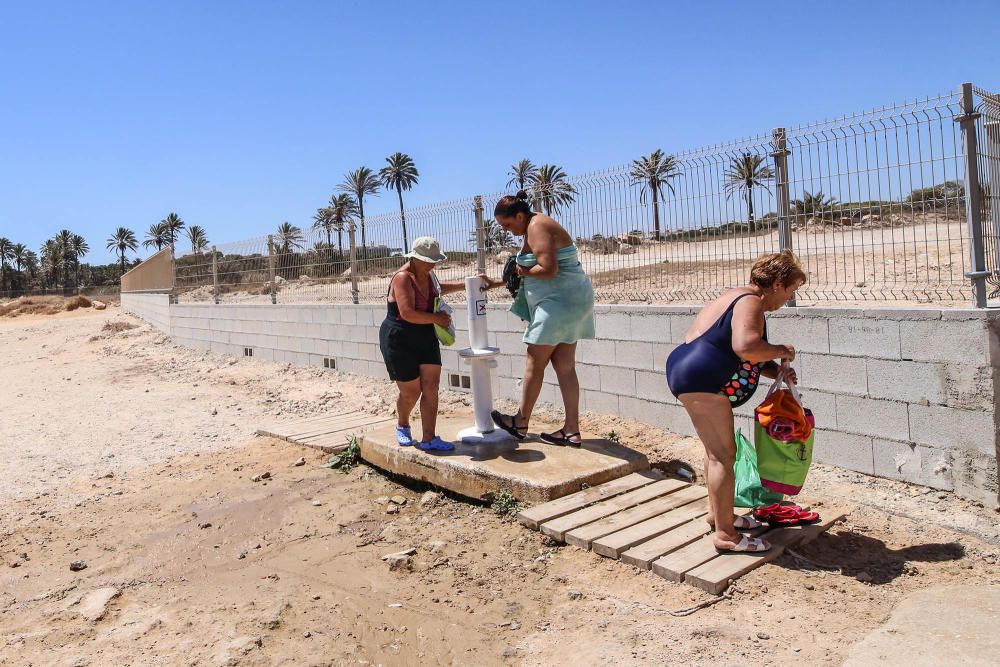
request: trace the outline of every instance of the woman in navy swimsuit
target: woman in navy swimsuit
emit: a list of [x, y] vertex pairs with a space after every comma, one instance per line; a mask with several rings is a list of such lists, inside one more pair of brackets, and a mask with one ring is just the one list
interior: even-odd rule
[[[807, 277], [791, 251], [760, 257], [752, 267], [749, 285], [729, 291], [702, 309], [688, 332], [684, 342], [669, 355], [666, 366], [667, 381], [671, 392], [685, 407], [706, 450], [706, 472], [710, 504], [708, 519], [715, 529], [713, 540], [717, 549], [728, 551], [761, 551], [771, 548], [766, 541], [741, 535], [739, 531], [755, 529], [759, 524], [751, 517], [735, 517], [733, 510], [735, 483], [734, 468], [736, 449], [733, 409], [749, 400], [757, 387], [760, 375], [774, 378], [780, 366], [772, 360], [793, 361], [796, 350], [790, 345], [773, 345], [768, 342], [764, 313], [780, 309]], [[790, 378], [794, 383], [795, 375], [792, 370]]]

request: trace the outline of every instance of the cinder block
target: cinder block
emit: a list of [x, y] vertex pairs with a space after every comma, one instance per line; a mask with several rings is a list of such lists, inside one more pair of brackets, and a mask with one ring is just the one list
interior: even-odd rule
[[357, 325], [357, 312], [352, 306], [343, 305], [338, 308], [340, 312], [340, 320], [342, 324], [349, 325]]
[[903, 358], [921, 361], [939, 361], [960, 363], [979, 366], [990, 363], [989, 352], [989, 338], [983, 320], [969, 320], [965, 321], [922, 321], [900, 322], [901, 353]]
[[944, 369], [946, 399], [937, 403], [944, 403], [950, 407], [974, 410], [993, 410], [996, 397], [996, 392], [994, 388], [994, 369], [989, 366], [977, 367], [954, 364], [947, 364]]
[[[578, 381], [582, 390], [601, 390], [601, 375], [602, 367], [596, 365], [586, 364], [582, 364], [578, 362], [576, 366]], [[627, 371], [629, 369], [619, 369]]]
[[679, 346], [674, 344], [653, 343], [652, 348], [651, 369], [661, 373], [665, 373], [667, 357]]
[[615, 341], [609, 340], [582, 340], [578, 342], [577, 353], [577, 358], [585, 360], [589, 363], [600, 365], [615, 365]]
[[612, 415], [618, 415], [620, 407], [618, 395], [599, 391], [584, 390], [582, 394], [584, 398], [586, 411], [597, 414]]
[[816, 462], [848, 469], [870, 475], [875, 475], [873, 448], [873, 438], [869, 436], [850, 434], [827, 430], [815, 429], [813, 458]]
[[635, 373], [635, 395], [639, 398], [661, 402], [674, 402], [673, 397], [669, 391], [664, 374], [652, 371], [647, 371], [637, 370]]
[[[903, 442], [886, 439], [874, 439], [874, 451], [875, 475], [937, 488], [947, 489], [951, 486], [947, 477], [947, 463], [942, 461], [941, 452], [923, 447], [910, 442]], [[934, 473], [937, 468], [940, 472]]]
[[524, 353], [526, 348], [521, 334], [505, 332], [501, 332], [497, 334], [498, 344], [499, 349], [508, 354], [513, 354]]
[[615, 349], [614, 364], [618, 366], [639, 369], [650, 369], [652, 365], [652, 344], [647, 342], [626, 341], [620, 340], [615, 343]]
[[996, 456], [997, 435], [994, 426], [994, 418], [993, 411], [972, 411], [932, 405], [928, 406], [914, 404], [909, 406], [910, 436], [908, 440], [940, 449], [959, 448]]
[[630, 396], [621, 396], [619, 400], [619, 415], [624, 418], [631, 419], [643, 423], [651, 425], [651, 417], [664, 408], [666, 404], [652, 400]]
[[634, 369], [609, 366], [602, 366], [600, 369], [600, 391], [614, 394], [631, 396], [636, 394], [636, 380], [635, 376], [636, 372]]
[[952, 479], [956, 493], [967, 498], [972, 498], [982, 501], [988, 508], [997, 505], [998, 489], [998, 481], [997, 462], [996, 458], [977, 453], [960, 450], [952, 450]]
[[627, 314], [618, 312], [603, 312], [598, 309], [595, 313], [595, 322], [596, 332], [598, 339], [624, 340], [631, 340], [631, 323], [630, 318]]
[[944, 403], [946, 398], [944, 368], [939, 364], [908, 361], [869, 359], [867, 363], [868, 395], [873, 398], [902, 401], [912, 403], [926, 402], [940, 404]]
[[866, 318], [833, 318], [829, 322], [830, 352], [834, 354], [861, 356], [888, 359], [900, 359], [900, 336], [899, 331], [900, 323], [892, 320], [878, 320]]
[[[804, 406], [812, 410], [817, 428], [833, 430], [838, 429], [837, 408], [837, 395], [815, 390], [805, 390], [800, 393]], [[770, 385], [770, 379], [757, 390], [765, 393]], [[755, 397], [751, 404], [757, 405], [763, 398], [763, 394], [759, 397]]]
[[799, 383], [801, 387], [817, 389], [835, 393], [844, 393], [863, 396], [868, 394], [868, 387], [865, 358], [830, 355], [804, 354], [793, 362], [800, 368]]
[[830, 333], [827, 319], [816, 317], [776, 317], [772, 316], [767, 318], [767, 326], [768, 340], [773, 344], [792, 344], [798, 352], [823, 353], [830, 353]]
[[669, 316], [669, 327], [670, 335], [669, 342], [676, 346], [685, 342], [686, 335], [696, 318], [696, 314], [677, 314]]
[[671, 341], [670, 324], [671, 316], [662, 314], [647, 314], [634, 312], [629, 315], [630, 323], [631, 339], [635, 341], [667, 343]]
[[354, 306], [353, 308], [356, 314], [356, 323], [358, 326], [369, 327], [373, 326], [375, 322], [373, 312], [369, 307], [363, 306]]
[[879, 320], [911, 321], [922, 320], [941, 320], [943, 311], [935, 309], [909, 308], [867, 308], [863, 312], [864, 316]]
[[[904, 441], [910, 439], [907, 404], [898, 402], [838, 395], [836, 401], [837, 429], [846, 432]], [[817, 426], [821, 422], [817, 414]]]

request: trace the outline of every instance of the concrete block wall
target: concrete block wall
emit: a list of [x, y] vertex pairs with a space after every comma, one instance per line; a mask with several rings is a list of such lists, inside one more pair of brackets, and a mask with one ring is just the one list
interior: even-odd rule
[[[794, 344], [798, 352], [797, 366], [803, 398], [817, 418], [815, 460], [856, 471], [955, 491], [963, 496], [993, 502], [997, 500], [997, 414], [995, 398], [1000, 384], [1000, 321], [991, 312], [972, 310], [825, 308], [787, 308], [767, 316], [770, 341]], [[164, 295], [123, 295], [123, 307], [169, 331], [178, 343], [240, 357], [250, 347], [255, 357], [323, 368], [323, 358], [334, 359], [338, 370], [379, 378], [387, 378], [378, 345], [378, 328], [384, 315], [384, 305], [166, 305]], [[581, 342], [577, 356], [583, 411], [620, 414], [684, 435], [695, 435], [687, 414], [667, 390], [664, 374], [666, 357], [682, 341], [698, 309], [684, 306], [596, 306], [598, 340]], [[516, 398], [520, 393], [524, 365], [523, 324], [502, 306], [490, 306], [490, 343], [502, 349], [494, 376], [495, 396]], [[441, 351], [446, 372], [468, 373], [456, 350], [468, 341], [462, 306], [457, 309], [458, 343]], [[561, 405], [558, 383], [549, 368], [540, 400]], [[737, 426], [752, 433], [752, 404], [737, 409]]]
[[163, 293], [135, 293], [121, 292], [121, 307], [123, 311], [132, 314], [145, 320], [164, 333], [170, 335], [170, 320], [171, 310], [169, 294]]

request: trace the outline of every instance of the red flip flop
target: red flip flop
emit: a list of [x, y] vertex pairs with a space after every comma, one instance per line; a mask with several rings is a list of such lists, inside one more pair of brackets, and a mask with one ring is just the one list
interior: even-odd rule
[[796, 513], [801, 511], [801, 507], [793, 504], [783, 505], [779, 503], [774, 503], [770, 505], [754, 508], [752, 512], [753, 516], [760, 521], [766, 521], [775, 515], [783, 517], [788, 516], [790, 512]]
[[796, 525], [817, 523], [820, 519], [819, 513], [809, 511], [805, 512], [801, 511], [797, 511], [791, 516], [783, 516], [777, 517], [773, 515], [769, 522], [787, 526], [792, 526]]

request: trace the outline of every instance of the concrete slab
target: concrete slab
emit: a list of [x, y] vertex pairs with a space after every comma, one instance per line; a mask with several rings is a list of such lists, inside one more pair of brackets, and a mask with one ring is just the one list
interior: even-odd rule
[[[584, 445], [580, 448], [552, 446], [533, 439], [519, 443], [471, 445], [457, 442], [457, 433], [474, 422], [471, 413], [464, 416], [440, 418], [437, 431], [444, 438], [456, 443], [454, 452], [425, 452], [413, 447], [400, 447], [395, 440], [394, 423], [364, 433], [360, 440], [361, 456], [367, 462], [396, 474], [420, 480], [471, 498], [481, 499], [501, 489], [507, 489], [522, 502], [544, 502], [579, 491], [586, 485], [593, 486], [648, 468], [650, 464], [643, 454], [587, 433], [583, 433]], [[414, 431], [419, 432], [419, 425], [414, 424]]]
[[897, 605], [886, 624], [852, 647], [844, 667], [867, 667], [874, 665], [909, 667], [937, 667], [941, 665], [962, 665], [966, 667], [996, 665], [1000, 649], [1000, 635], [996, 631], [1000, 624], [1000, 586], [969, 585], [965, 586], [944, 586], [921, 590], [906, 597]]

